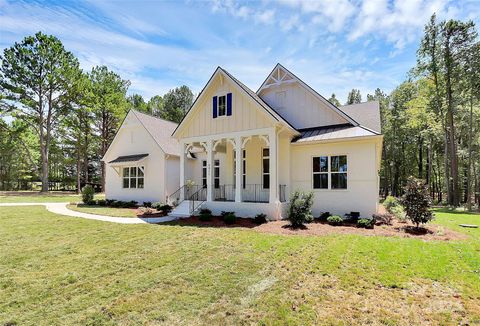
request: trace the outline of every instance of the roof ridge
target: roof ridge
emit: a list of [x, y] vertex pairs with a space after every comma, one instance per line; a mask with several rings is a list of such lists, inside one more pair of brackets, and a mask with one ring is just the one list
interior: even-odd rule
[[140, 111], [135, 109], [130, 109], [135, 113], [139, 113], [145, 115], [149, 117], [155, 118], [162, 121], [173, 124], [178, 125], [177, 123], [166, 119], [161, 118], [149, 113]]

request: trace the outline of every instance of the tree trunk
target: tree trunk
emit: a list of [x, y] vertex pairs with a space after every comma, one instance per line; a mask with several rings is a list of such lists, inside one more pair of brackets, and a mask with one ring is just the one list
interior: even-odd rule
[[418, 175], [419, 179], [423, 179], [423, 140], [422, 136], [419, 136], [418, 139]]
[[76, 165], [76, 169], [77, 185], [76, 193], [79, 194], [81, 190], [81, 171], [80, 152], [80, 144], [77, 143], [78, 147], [77, 145]]
[[472, 153], [473, 131], [473, 85], [470, 91], [470, 106], [469, 123], [469, 127], [468, 150], [468, 163], [467, 167], [466, 198], [466, 207], [470, 212], [472, 208], [471, 197], [471, 188], [472, 182], [471, 183], [472, 160]]

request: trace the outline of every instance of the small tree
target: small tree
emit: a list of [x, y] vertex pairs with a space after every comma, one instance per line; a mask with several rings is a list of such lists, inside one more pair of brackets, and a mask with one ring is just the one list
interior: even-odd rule
[[430, 197], [428, 192], [428, 188], [423, 180], [417, 179], [413, 177], [409, 177], [407, 181], [405, 188], [404, 187], [405, 192], [402, 198], [401, 202], [404, 207], [406, 215], [416, 226], [418, 228], [420, 223], [424, 224], [430, 221], [434, 218], [432, 213], [430, 210], [430, 204], [431, 206]]
[[306, 194], [295, 191], [292, 195], [290, 201], [290, 205], [289, 209], [288, 218], [292, 227], [297, 228], [301, 226], [305, 223], [311, 222], [313, 220], [313, 216], [311, 210], [313, 204], [313, 200], [314, 194], [311, 192]]
[[88, 205], [92, 203], [93, 201], [95, 192], [93, 187], [90, 185], [86, 185], [82, 190], [82, 200], [84, 204]]

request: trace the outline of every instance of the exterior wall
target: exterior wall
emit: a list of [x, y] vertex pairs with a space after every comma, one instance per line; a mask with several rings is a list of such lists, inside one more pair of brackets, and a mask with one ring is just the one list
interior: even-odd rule
[[[331, 109], [324, 103], [319, 100], [316, 96], [297, 82], [294, 83], [282, 84], [278, 86], [272, 86], [262, 91], [260, 95], [262, 99], [277, 111], [281, 116], [292, 124], [297, 129], [347, 123], [345, 119]], [[280, 107], [275, 96], [277, 92], [285, 92], [285, 98], [283, 107]]]
[[166, 186], [164, 198], [169, 195], [175, 192], [180, 186], [180, 161], [179, 157], [170, 156], [165, 160], [166, 164], [166, 169], [164, 169], [164, 180], [166, 180]]
[[[236, 85], [231, 82], [227, 77], [223, 77], [223, 83], [222, 85], [220, 75], [217, 75], [201, 97], [198, 100], [184, 125], [180, 131], [179, 137], [184, 138], [224, 133], [271, 127], [273, 123], [265, 110], [259, 107], [259, 104]], [[228, 116], [213, 118], [212, 114], [213, 96], [225, 95], [227, 93], [232, 93], [232, 115]]]
[[[314, 204], [312, 209], [314, 216], [318, 216], [322, 212], [328, 211], [332, 214], [342, 215], [352, 211], [356, 211], [360, 212], [361, 216], [370, 216], [377, 211], [378, 205], [378, 181], [377, 164], [378, 156], [376, 140], [357, 141], [302, 145], [291, 145], [291, 173], [292, 179], [291, 190], [313, 191], [315, 195]], [[312, 157], [323, 155], [347, 155], [348, 169], [347, 190], [313, 190]]]
[[223, 211], [231, 211], [235, 212], [237, 217], [249, 218], [253, 218], [258, 214], [262, 213], [266, 214], [269, 220], [281, 219], [281, 213], [285, 204], [280, 203], [274, 204], [266, 203], [234, 202], [228, 202], [214, 201], [212, 202], [205, 202], [202, 207], [207, 208], [211, 210], [213, 215], [219, 215]]
[[[165, 155], [134, 115], [130, 113], [126, 118], [114, 141], [103, 160], [106, 162], [106, 199], [129, 200], [135, 200], [141, 203], [144, 201], [165, 201], [165, 175], [169, 174], [174, 178], [179, 178], [178, 170], [165, 171]], [[112, 166], [107, 163], [108, 162], [120, 156], [138, 154], [147, 153], [150, 155], [139, 164], [145, 167], [144, 189], [126, 189], [122, 187], [122, 175], [119, 176]]]

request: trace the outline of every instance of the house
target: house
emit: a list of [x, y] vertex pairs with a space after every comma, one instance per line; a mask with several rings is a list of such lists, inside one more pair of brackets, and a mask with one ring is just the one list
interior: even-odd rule
[[145, 201], [156, 202], [164, 202], [167, 195], [172, 193], [179, 188], [180, 181], [179, 176], [180, 161], [179, 142], [170, 136], [178, 125], [134, 110], [130, 109], [102, 160], [106, 165], [106, 186], [105, 193], [107, 199], [112, 199], [129, 201], [134, 200], [140, 203]]
[[382, 145], [378, 102], [371, 102], [337, 108], [282, 65], [278, 63], [255, 93], [224, 69], [217, 68], [172, 136], [178, 143], [180, 188], [167, 196], [179, 205], [174, 214], [186, 216], [201, 207], [210, 208], [215, 215], [223, 211], [233, 211], [239, 216], [254, 216], [259, 213], [266, 213], [271, 219], [285, 216], [290, 193], [295, 190], [315, 192], [313, 210], [314, 216], [326, 211], [335, 214], [342, 214], [355, 211], [366, 217], [378, 211], [379, 174]]

